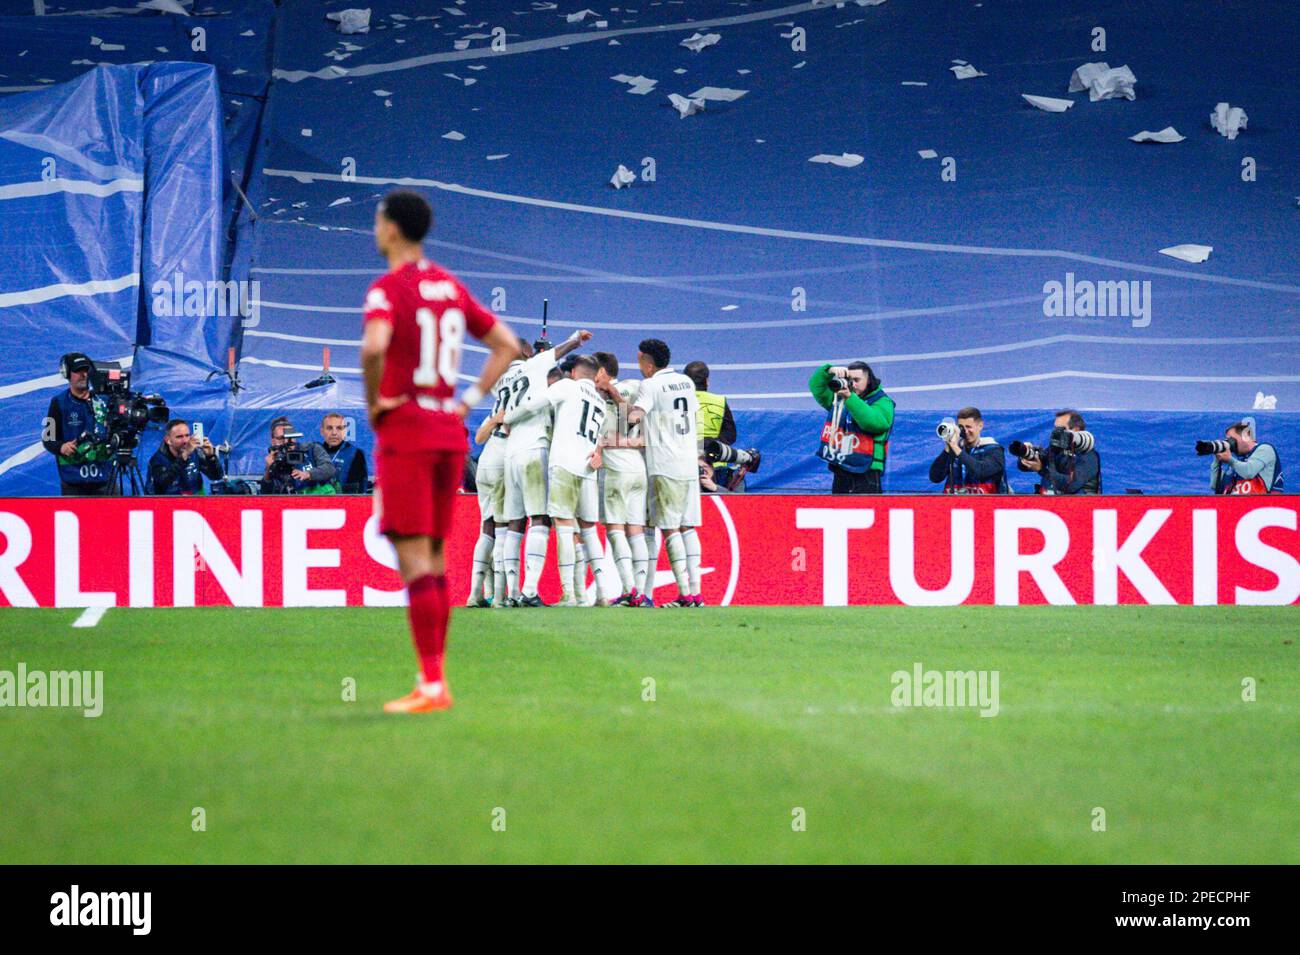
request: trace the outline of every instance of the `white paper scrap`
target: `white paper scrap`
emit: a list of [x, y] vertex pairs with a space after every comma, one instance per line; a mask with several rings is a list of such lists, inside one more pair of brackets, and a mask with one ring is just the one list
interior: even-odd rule
[[828, 164], [832, 164], [844, 168], [853, 168], [860, 164], [864, 161], [864, 157], [858, 154], [844, 153], [837, 156], [826, 154], [819, 154], [810, 158], [809, 162]]
[[691, 99], [676, 93], [668, 95], [669, 102], [676, 108], [680, 115], [681, 119], [699, 112], [705, 108], [705, 101], [701, 99]]
[[1095, 102], [1122, 96], [1130, 101], [1136, 98], [1135, 90], [1136, 78], [1128, 66], [1112, 68], [1105, 62], [1084, 63], [1072, 73], [1068, 88], [1068, 92], [1079, 92], [1087, 90], [1091, 101]]
[[1059, 113], [1067, 110], [1075, 104], [1073, 100], [1026, 94], [1021, 94], [1023, 99], [1031, 105], [1043, 111]]
[[702, 99], [708, 101], [732, 102], [746, 95], [748, 91], [735, 89], [706, 86], [688, 95], [692, 99]]
[[629, 85], [628, 93], [638, 95], [644, 95], [653, 91], [658, 81], [654, 79], [640, 75], [632, 76], [625, 74], [619, 74], [611, 77], [612, 80]]
[[616, 189], [620, 189], [631, 185], [636, 179], [636, 175], [629, 170], [621, 163], [610, 180], [611, 185]]
[[1241, 107], [1231, 107], [1225, 102], [1219, 102], [1210, 117], [1211, 126], [1218, 132], [1230, 140], [1234, 140], [1241, 129], [1247, 128], [1248, 116]]
[[1179, 133], [1174, 127], [1170, 126], [1155, 132], [1144, 130], [1128, 138], [1133, 142], [1174, 143], [1184, 141], [1185, 137]]
[[680, 45], [685, 47], [697, 53], [706, 47], [713, 45], [719, 42], [721, 38], [720, 34], [712, 33], [702, 34], [697, 31], [690, 37], [680, 42]]
[[326, 18], [337, 23], [337, 28], [340, 33], [349, 34], [369, 33], [371, 12], [370, 8], [351, 8], [340, 11], [327, 13]]
[[1213, 250], [1212, 246], [1193, 244], [1181, 244], [1159, 250], [1160, 253], [1191, 263], [1201, 263], [1206, 261]]

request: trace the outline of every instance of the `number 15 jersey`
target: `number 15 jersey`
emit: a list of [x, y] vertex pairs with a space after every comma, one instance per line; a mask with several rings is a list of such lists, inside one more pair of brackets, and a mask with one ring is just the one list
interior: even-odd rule
[[647, 474], [652, 477], [657, 475], [682, 480], [698, 480], [699, 468], [698, 464], [699, 452], [697, 430], [698, 401], [693, 380], [669, 368], [664, 368], [642, 382], [634, 406], [646, 411], [642, 432], [645, 436]]
[[595, 449], [603, 428], [606, 402], [590, 379], [561, 379], [548, 389], [547, 397], [556, 411], [551, 441], [549, 463], [551, 467], [558, 467], [580, 478], [594, 477], [595, 471], [588, 465], [588, 459]]
[[398, 451], [464, 451], [467, 445], [463, 423], [455, 413], [455, 393], [465, 332], [481, 338], [497, 323], [492, 314], [476, 301], [457, 279], [439, 266], [423, 259], [384, 274], [371, 285], [365, 299], [364, 322], [386, 321], [394, 331], [386, 352], [379, 394], [385, 397], [407, 396], [410, 400], [386, 414], [379, 421], [375, 434], [380, 445]]

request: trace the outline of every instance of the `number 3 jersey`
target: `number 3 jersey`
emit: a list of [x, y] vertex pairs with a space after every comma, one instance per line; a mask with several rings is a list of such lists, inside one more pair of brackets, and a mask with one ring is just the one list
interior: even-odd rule
[[492, 314], [476, 301], [457, 279], [438, 265], [422, 259], [384, 274], [371, 285], [365, 299], [364, 322], [386, 321], [394, 331], [386, 352], [379, 394], [384, 397], [407, 396], [410, 400], [382, 416], [375, 431], [379, 445], [399, 451], [465, 451], [467, 444], [462, 420], [455, 413], [455, 393], [465, 332], [482, 339], [496, 322]]
[[590, 379], [561, 379], [547, 390], [547, 396], [555, 411], [549, 461], [550, 467], [558, 467], [580, 478], [594, 477], [595, 472], [588, 463], [589, 457], [595, 450], [602, 431], [605, 412], [605, 400]]
[[657, 475], [682, 480], [696, 481], [699, 475], [697, 425], [698, 400], [692, 380], [670, 368], [663, 368], [641, 383], [635, 405], [647, 412], [641, 432], [645, 435], [647, 472], [652, 477]]

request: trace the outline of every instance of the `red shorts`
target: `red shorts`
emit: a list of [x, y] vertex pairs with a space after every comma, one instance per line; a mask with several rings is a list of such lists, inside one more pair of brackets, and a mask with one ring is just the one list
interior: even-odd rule
[[465, 455], [462, 451], [389, 451], [380, 446], [376, 454], [376, 474], [374, 502], [381, 532], [393, 536], [425, 536], [445, 540], [450, 534], [456, 494], [462, 483]]

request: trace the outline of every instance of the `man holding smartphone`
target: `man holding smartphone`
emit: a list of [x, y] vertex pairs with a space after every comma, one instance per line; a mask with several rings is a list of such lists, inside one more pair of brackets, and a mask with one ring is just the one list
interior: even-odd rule
[[202, 479], [219, 480], [223, 477], [222, 468], [215, 449], [210, 440], [200, 434], [193, 433], [188, 423], [179, 419], [174, 419], [166, 425], [164, 440], [149, 462], [145, 494], [193, 496], [207, 493]]

